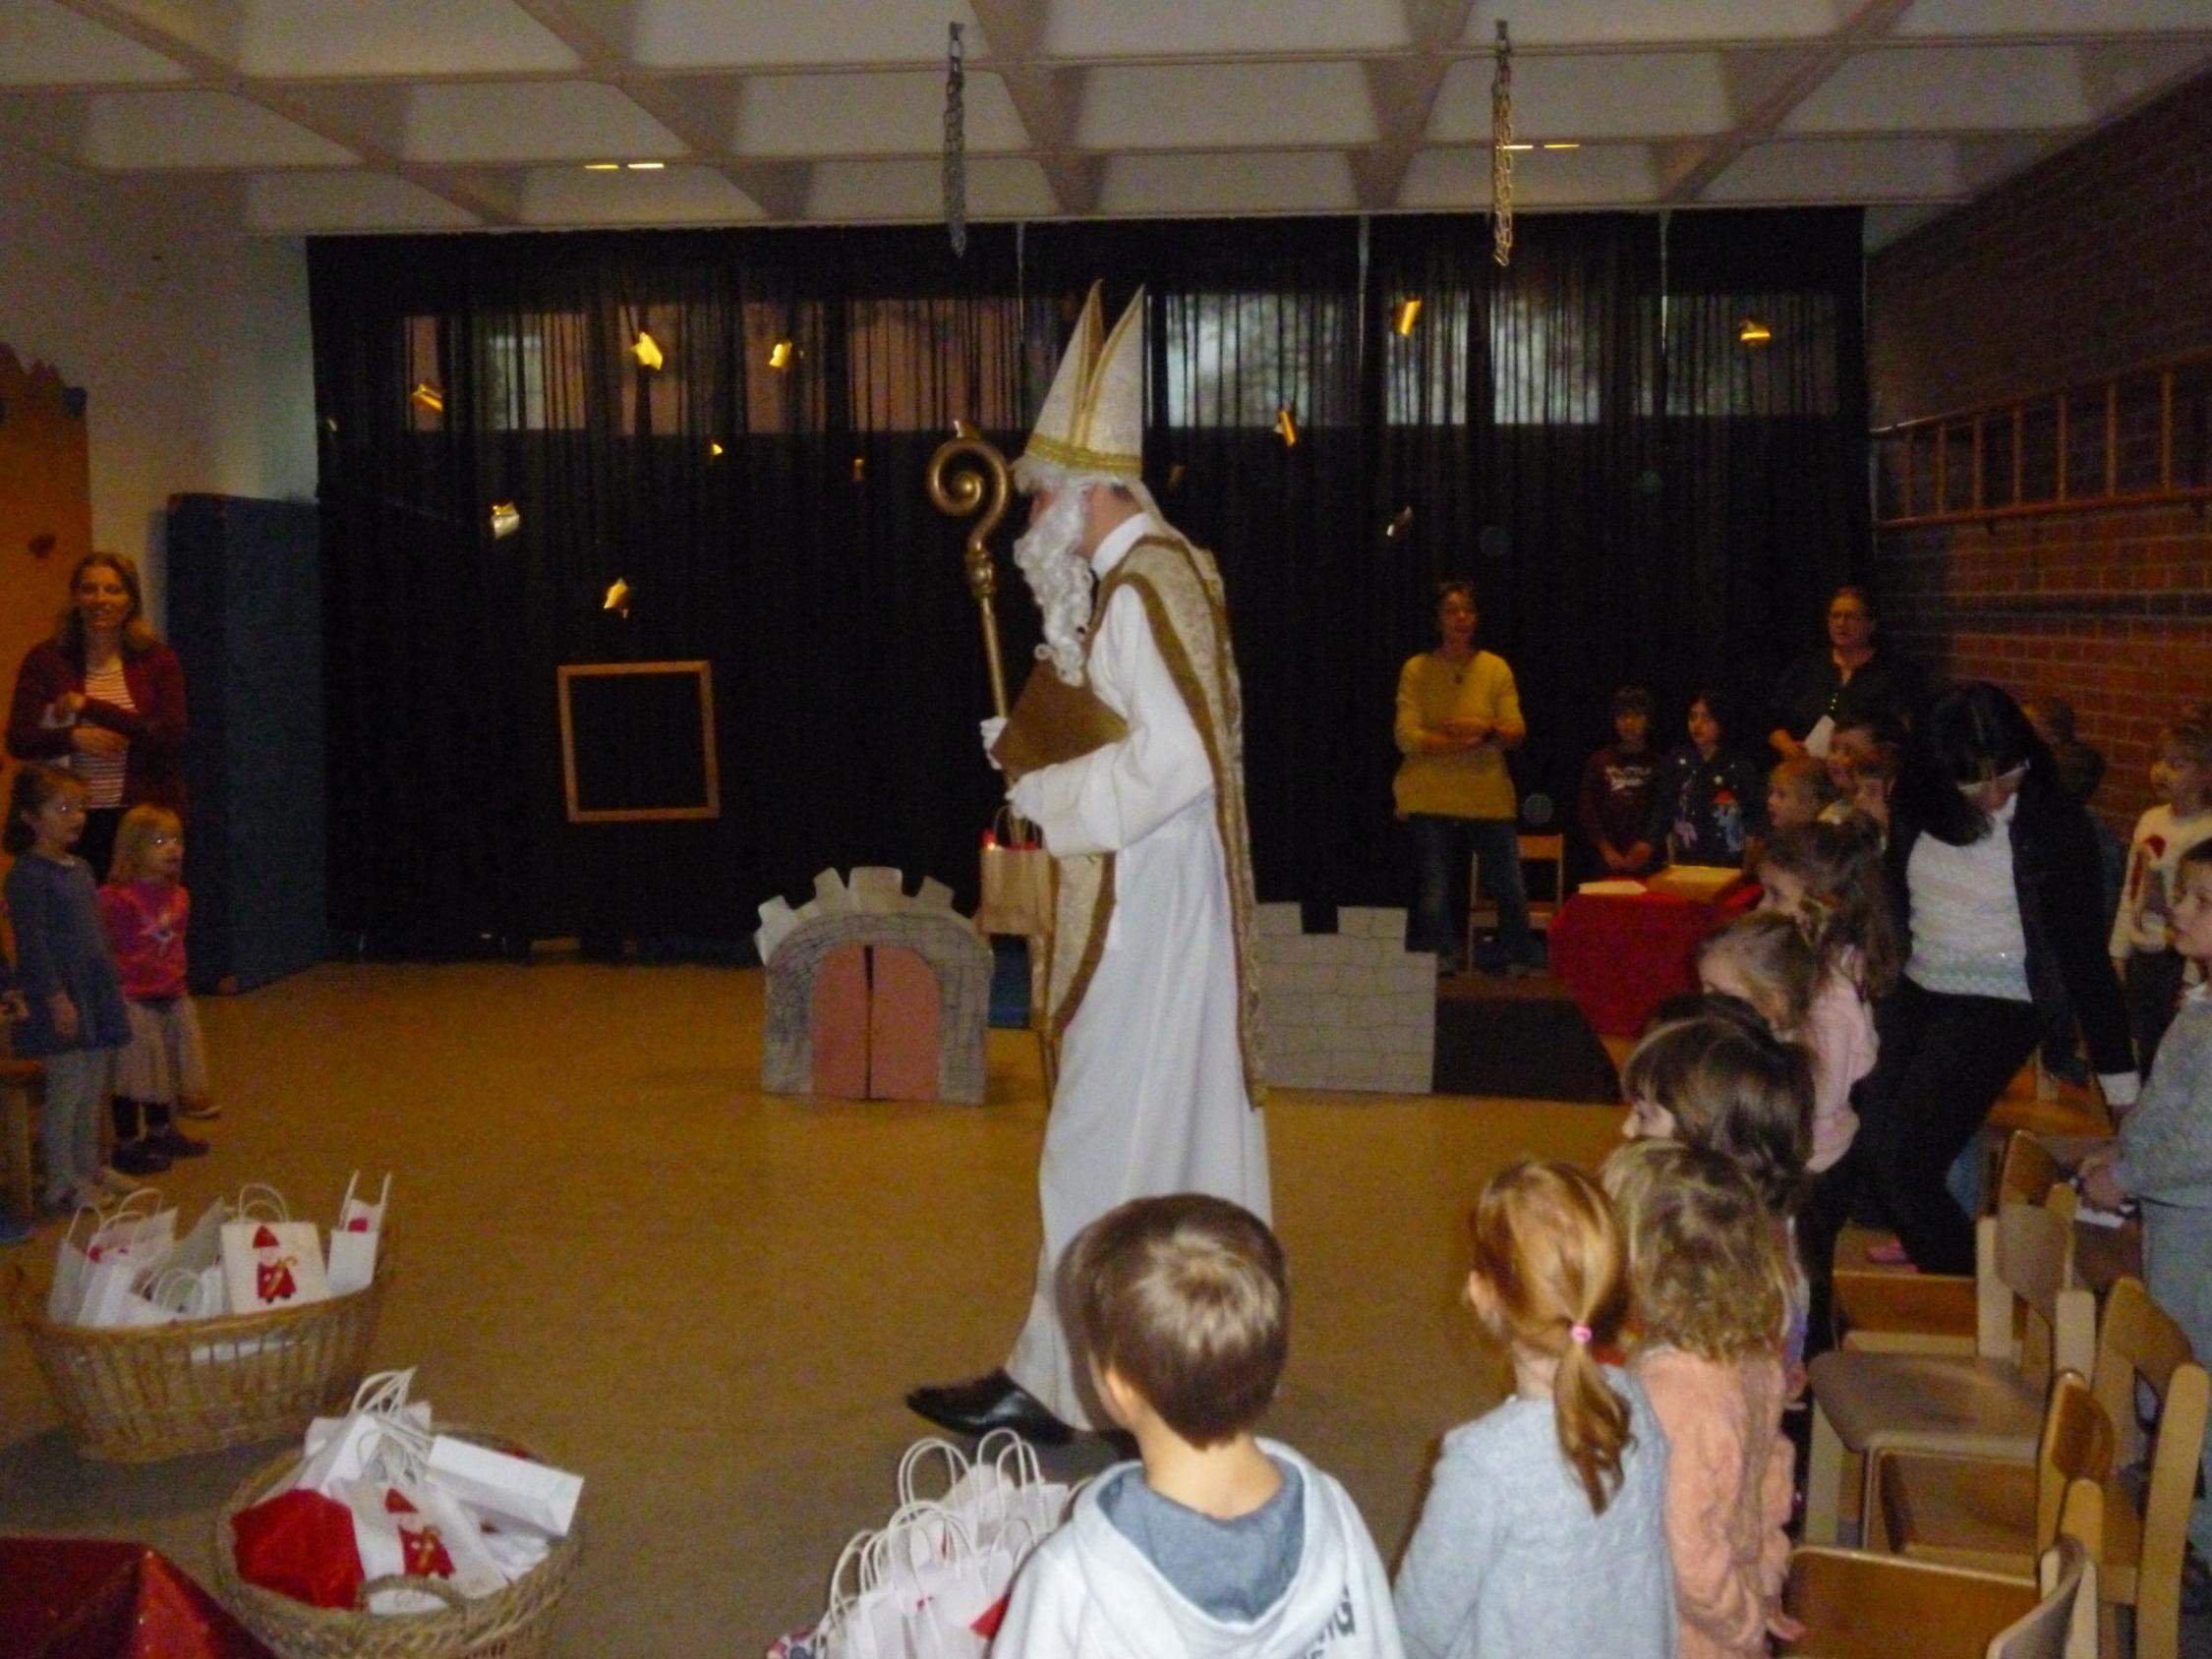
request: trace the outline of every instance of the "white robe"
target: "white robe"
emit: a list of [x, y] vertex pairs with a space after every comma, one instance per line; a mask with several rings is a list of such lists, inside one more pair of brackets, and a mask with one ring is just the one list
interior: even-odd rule
[[[1114, 596], [1096, 624], [1088, 660], [1089, 687], [1129, 724], [1127, 737], [1081, 758], [1025, 774], [1012, 791], [1015, 810], [1038, 826], [1055, 856], [1114, 852], [1115, 904], [1096, 970], [1062, 1042], [1060, 1072], [1038, 1173], [1044, 1236], [1030, 1312], [1007, 1364], [1008, 1373], [1066, 1422], [1091, 1427], [1055, 1298], [1054, 1273], [1065, 1248], [1091, 1221], [1130, 1198], [1192, 1191], [1220, 1195], [1269, 1220], [1270, 1187], [1263, 1116], [1250, 1105], [1242, 1059], [1232, 911], [1210, 768], [1203, 742], [1158, 650], [1139, 595], [1126, 588]], [[1141, 513], [1106, 537], [1092, 562], [1101, 581], [1155, 522]]]

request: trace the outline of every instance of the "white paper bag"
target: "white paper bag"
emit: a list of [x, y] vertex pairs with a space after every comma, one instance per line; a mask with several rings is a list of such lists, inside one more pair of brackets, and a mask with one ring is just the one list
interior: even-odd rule
[[[452, 1496], [430, 1482], [361, 1480], [342, 1482], [339, 1495], [351, 1511], [365, 1580], [395, 1576], [439, 1577], [464, 1596], [474, 1598], [495, 1593], [510, 1580], [484, 1546], [478, 1524]], [[378, 1596], [372, 1606], [398, 1611], [397, 1598], [388, 1603]]]
[[338, 1499], [340, 1483], [362, 1479], [378, 1469], [387, 1481], [419, 1478], [432, 1436], [409, 1417], [408, 1391], [415, 1371], [409, 1370], [373, 1374], [363, 1379], [347, 1414], [320, 1444], [312, 1444], [292, 1489], [313, 1490]]
[[222, 1256], [228, 1305], [236, 1314], [301, 1306], [330, 1298], [318, 1229], [313, 1223], [249, 1218], [221, 1224]]
[[567, 1535], [583, 1484], [581, 1476], [531, 1459], [506, 1454], [447, 1434], [434, 1439], [425, 1466], [430, 1479], [477, 1512], [498, 1522], [527, 1527], [555, 1538]]
[[326, 1279], [333, 1297], [364, 1290], [373, 1282], [383, 1216], [389, 1200], [390, 1174], [386, 1173], [378, 1199], [373, 1204], [356, 1196], [357, 1171], [350, 1181], [329, 1239]]
[[[122, 1306], [142, 1275], [158, 1266], [174, 1244], [176, 1210], [158, 1208], [158, 1194], [144, 1188], [107, 1213], [80, 1208], [59, 1249], [53, 1289], [49, 1296], [49, 1318], [62, 1322], [111, 1327], [120, 1322]], [[77, 1239], [78, 1228], [87, 1214], [94, 1218], [93, 1230], [81, 1246]]]

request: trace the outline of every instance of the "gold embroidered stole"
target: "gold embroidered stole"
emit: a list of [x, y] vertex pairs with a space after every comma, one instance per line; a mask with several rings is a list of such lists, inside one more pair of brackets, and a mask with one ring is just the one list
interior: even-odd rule
[[[1205, 748], [1214, 780], [1216, 819], [1232, 906], [1241, 1050], [1249, 1101], [1255, 1109], [1265, 1097], [1258, 1051], [1254, 896], [1245, 791], [1241, 691], [1230, 639], [1223, 589], [1213, 556], [1173, 536], [1148, 536], [1137, 542], [1108, 576], [1098, 595], [1098, 615], [1125, 585], [1136, 593], [1144, 606], [1153, 638]], [[1055, 1049], [1086, 993], [1101, 955], [1115, 901], [1115, 858], [1110, 853], [1060, 857], [1056, 929], [1049, 945], [1048, 1001]]]

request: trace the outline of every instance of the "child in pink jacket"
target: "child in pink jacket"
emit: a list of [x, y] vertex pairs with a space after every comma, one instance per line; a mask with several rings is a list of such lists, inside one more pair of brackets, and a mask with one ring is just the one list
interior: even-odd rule
[[1777, 1339], [1793, 1275], [1785, 1233], [1740, 1170], [1717, 1153], [1649, 1138], [1622, 1147], [1607, 1160], [1602, 1176], [1628, 1235], [1638, 1336], [1629, 1370], [1643, 1385], [1669, 1444], [1665, 1519], [1674, 1572], [1680, 1659], [1766, 1659], [1770, 1633], [1787, 1639], [1801, 1632], [1778, 1605], [1788, 1562], [1792, 1450], [1780, 1427], [1787, 1387]]

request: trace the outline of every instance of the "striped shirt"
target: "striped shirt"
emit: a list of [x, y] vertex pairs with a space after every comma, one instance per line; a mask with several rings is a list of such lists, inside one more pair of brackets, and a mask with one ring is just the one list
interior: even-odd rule
[[[97, 755], [81, 750], [74, 753], [71, 768], [87, 786], [87, 805], [93, 809], [123, 806], [127, 755]], [[131, 712], [137, 713], [120, 659], [105, 669], [87, 672], [84, 690], [87, 699], [105, 702]]]

